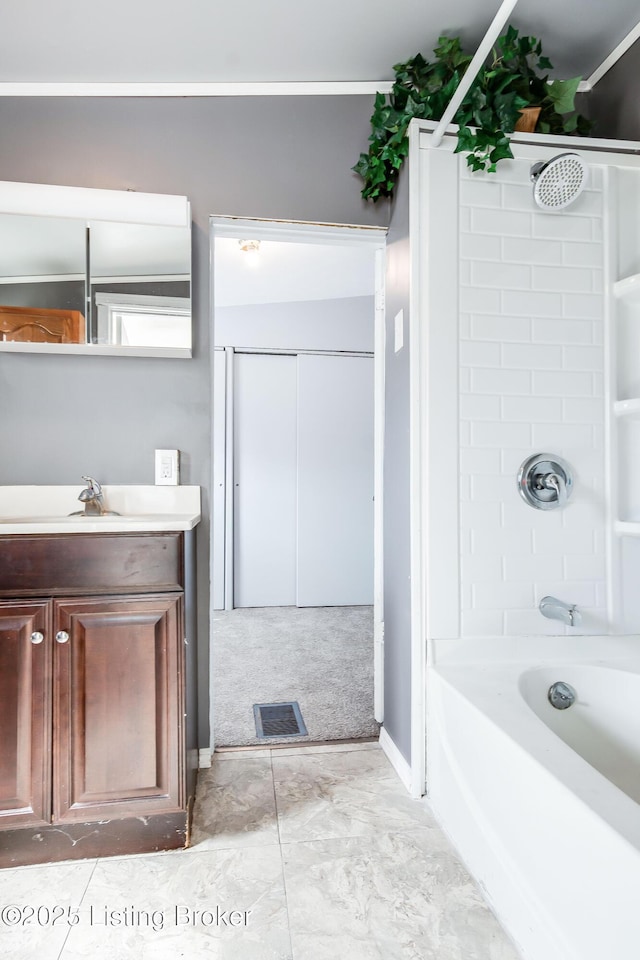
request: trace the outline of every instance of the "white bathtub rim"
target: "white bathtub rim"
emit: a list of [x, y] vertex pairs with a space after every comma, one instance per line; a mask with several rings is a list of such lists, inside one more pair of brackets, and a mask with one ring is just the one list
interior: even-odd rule
[[[441, 729], [449, 729], [449, 711], [462, 718], [463, 727], [456, 732], [455, 739], [459, 740], [466, 724], [476, 728], [472, 717], [477, 716], [478, 735], [488, 739], [493, 757], [499, 756], [501, 740], [509, 747], [505, 757], [507, 777], [511, 762], [515, 760], [516, 778], [510, 782], [518, 783], [518, 756], [522, 756], [527, 766], [532, 766], [532, 758], [508, 732], [492, 720], [460, 691], [438, 676], [432, 678], [429, 742], [431, 761], [429, 798], [434, 814], [481, 887], [494, 912], [526, 960], [599, 960], [608, 953], [602, 944], [591, 952], [583, 935], [575, 941], [571, 923], [584, 923], [575, 916], [575, 908], [568, 908], [573, 920], [565, 927], [565, 910], [558, 911], [558, 902], [563, 903], [563, 894], [545, 901], [546, 883], [540, 887], [540, 860], [532, 878], [520, 858], [523, 852], [527, 858], [527, 842], [512, 847], [513, 829], [502, 835], [494, 814], [485, 814], [472, 782], [468, 778], [464, 760], [459, 763], [453, 746]], [[609, 835], [612, 839], [611, 855], [616, 863], [621, 852], [625, 864], [633, 863], [633, 876], [637, 874], [638, 850], [600, 817], [591, 804], [579, 802], [579, 817], [585, 839], [591, 837], [589, 823], [596, 829], [592, 837], [600, 849], [609, 849]], [[553, 808], [565, 806], [560, 796], [565, 793], [571, 806], [577, 803], [575, 792], [565, 786], [541, 763], [539, 791], [550, 794]], [[601, 940], [602, 927], [598, 932], [597, 907], [607, 902], [607, 876], [598, 874], [602, 897], [594, 900], [596, 941]], [[546, 850], [547, 836], [539, 836], [544, 864], [553, 862], [554, 838], [552, 829], [548, 842], [552, 845]], [[638, 920], [632, 920], [634, 934], [621, 942], [637, 943]], [[626, 960], [637, 955], [624, 949], [614, 955]], [[624, 924], [616, 933], [618, 939], [627, 937]], [[528, 831], [519, 829], [518, 836], [526, 836]]]
[[[473, 792], [448, 740], [444, 718], [438, 714], [443, 701], [436, 699], [436, 708], [431, 707], [431, 737], [439, 739], [438, 744], [461, 799], [472, 821], [474, 830], [478, 832], [496, 864], [489, 865], [486, 857], [482, 857], [482, 868], [468, 858], [466, 849], [461, 848], [458, 837], [449, 830], [450, 811], [440, 809], [439, 800], [440, 783], [434, 785], [432, 790], [428, 783], [427, 802], [438, 823], [479, 885], [488, 904], [518, 950], [528, 957], [527, 945], [521, 941], [512, 921], [513, 916], [527, 915], [527, 924], [535, 933], [535, 937], [540, 941], [539, 952], [550, 960], [574, 958], [574, 951], [550, 915], [546, 907], [483, 811]], [[486, 882], [486, 872], [496, 867], [509, 881], [494, 894], [493, 884]], [[463, 694], [443, 681], [448, 688], [447, 694], [467, 700]], [[429, 752], [433, 755], [436, 747], [432, 748]], [[509, 901], [505, 905], [505, 895]]]
[[640, 637], [636, 635], [537, 635], [532, 634], [512, 637], [489, 635], [482, 637], [448, 638], [428, 638], [428, 665], [438, 667], [457, 664], [468, 666], [474, 665], [485, 667], [493, 663], [520, 663], [535, 666], [543, 666], [557, 660], [567, 659], [578, 662], [608, 662], [620, 659], [640, 659]]
[[[519, 669], [517, 664], [481, 664], [470, 671], [461, 665], [431, 669], [450, 692], [462, 697], [500, 733], [523, 749], [540, 769], [551, 775], [582, 804], [596, 813], [604, 825], [640, 854], [640, 806], [576, 752], [543, 722], [522, 697], [518, 688]], [[496, 683], [502, 691], [499, 696], [495, 695]]]

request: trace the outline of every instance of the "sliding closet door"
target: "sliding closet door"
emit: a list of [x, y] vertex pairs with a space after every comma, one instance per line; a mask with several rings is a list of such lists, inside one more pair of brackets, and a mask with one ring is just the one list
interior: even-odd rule
[[297, 606], [361, 605], [373, 603], [374, 371], [373, 358], [312, 355], [300, 355], [298, 359], [297, 582]]
[[296, 357], [290, 356], [236, 354], [234, 370], [234, 607], [296, 605]]

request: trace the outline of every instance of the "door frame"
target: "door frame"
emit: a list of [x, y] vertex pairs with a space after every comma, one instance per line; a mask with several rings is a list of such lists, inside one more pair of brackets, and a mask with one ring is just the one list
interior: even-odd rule
[[[213, 491], [214, 356], [215, 346], [215, 294], [214, 255], [216, 238], [227, 237], [238, 239], [272, 240], [342, 245], [346, 242], [370, 247], [375, 253], [374, 348], [374, 717], [380, 724], [384, 718], [384, 632], [383, 513], [384, 390], [384, 372], [385, 318], [384, 314], [385, 252], [387, 228], [344, 224], [330, 224], [307, 221], [292, 221], [234, 217], [229, 215], [213, 215], [209, 217], [210, 245], [210, 307], [211, 431], [210, 448], [212, 457], [210, 482]], [[210, 592], [210, 667], [215, 665], [213, 626], [214, 617], [213, 588]], [[210, 678], [210, 737], [212, 754], [215, 747], [215, 706]], [[213, 543], [214, 512], [211, 510], [209, 541]], [[225, 582], [229, 583], [229, 575], [225, 570]], [[229, 519], [225, 536], [229, 537]], [[229, 550], [225, 549], [225, 556], [229, 557]]]

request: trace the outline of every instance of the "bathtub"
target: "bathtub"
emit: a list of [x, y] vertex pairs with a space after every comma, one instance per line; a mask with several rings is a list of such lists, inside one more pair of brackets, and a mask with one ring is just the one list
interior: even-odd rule
[[[526, 960], [639, 960], [640, 943], [640, 637], [543, 637], [432, 641], [428, 678], [427, 768], [429, 801], [435, 814], [484, 891], [501, 922]], [[549, 686], [559, 679], [572, 685], [578, 697], [568, 710], [555, 710], [546, 699]]]

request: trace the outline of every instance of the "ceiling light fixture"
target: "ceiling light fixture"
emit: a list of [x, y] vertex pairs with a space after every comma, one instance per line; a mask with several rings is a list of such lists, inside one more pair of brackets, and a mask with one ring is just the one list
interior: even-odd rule
[[238, 241], [241, 251], [247, 253], [255, 254], [259, 253], [260, 247], [260, 240], [242, 239]]

